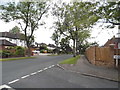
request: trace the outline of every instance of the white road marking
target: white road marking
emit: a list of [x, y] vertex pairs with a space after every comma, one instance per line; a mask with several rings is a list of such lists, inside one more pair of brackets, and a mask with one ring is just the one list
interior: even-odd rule
[[38, 70], [40, 71], [36, 71], [38, 72], [42, 72], [44, 70]]
[[51, 68], [51, 66], [47, 67], [50, 68]]
[[56, 66], [54, 65], [50, 66], [52, 67]]
[[42, 70], [47, 70], [49, 68], [45, 68]]
[[[48, 69], [54, 67], [56, 65], [52, 65], [48, 67], [47, 67], [42, 70], [40, 70], [36, 72], [32, 73], [29, 75], [22, 76], [21, 78], [22, 79], [29, 77], [30, 75], [34, 75], [38, 73]], [[16, 82], [20, 80], [20, 79], [18, 79], [8, 82], [8, 84], [11, 84]], [[0, 85], [0, 88], [4, 86], [6, 85], [2, 85], [1, 87]], [[7, 85], [6, 86], [7, 88]], [[9, 87], [9, 86], [8, 85], [8, 87]]]
[[0, 88], [0, 90], [4, 88], [12, 88], [10, 86], [6, 85], [1, 85]]
[[38, 73], [36, 72], [32, 73], [29, 75], [34, 75]]
[[22, 78], [23, 79], [29, 77], [31, 75], [26, 75], [20, 78]]
[[7, 83], [10, 84], [11, 84], [16, 82], [20, 80], [19, 79], [15, 79], [17, 80], [14, 80], [10, 82]]

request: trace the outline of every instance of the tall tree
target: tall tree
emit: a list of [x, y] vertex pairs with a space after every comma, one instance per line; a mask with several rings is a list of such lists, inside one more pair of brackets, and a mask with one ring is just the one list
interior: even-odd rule
[[[79, 34], [83, 32], [86, 33], [90, 33], [88, 32], [84, 32], [84, 31], [85, 30], [89, 30], [89, 28], [100, 18], [98, 17], [93, 13], [96, 9], [96, 4], [95, 4], [88, 2], [72, 2], [74, 3], [67, 4], [63, 3], [62, 7], [60, 7], [56, 5], [55, 4], [55, 8], [56, 6], [54, 14], [58, 19], [57, 23], [56, 24], [58, 27], [58, 29], [62, 35], [66, 36], [73, 40], [73, 56], [76, 56], [76, 52], [77, 54], [79, 40], [83, 40], [82, 39], [78, 39], [79, 35]], [[84, 40], [86, 39], [85, 37]], [[82, 38], [82, 35], [81, 36]]]
[[55, 42], [56, 46], [56, 50], [57, 54], [59, 54], [58, 45], [59, 45], [60, 35], [58, 31], [59, 30], [55, 30], [55, 31], [52, 35], [52, 37], [51, 37], [54, 42]]
[[13, 1], [12, 3], [8, 3], [7, 5], [2, 5], [0, 6], [1, 18], [2, 19], [6, 22], [9, 22], [13, 20], [13, 21], [17, 20], [18, 21], [21, 28], [25, 35], [25, 39], [28, 49], [28, 56], [31, 56], [30, 49], [31, 44], [34, 31], [37, 29], [38, 29], [38, 27], [40, 24], [41, 19], [43, 16], [48, 10], [48, 4], [47, 6], [46, 2], [18, 2], [16, 5]]

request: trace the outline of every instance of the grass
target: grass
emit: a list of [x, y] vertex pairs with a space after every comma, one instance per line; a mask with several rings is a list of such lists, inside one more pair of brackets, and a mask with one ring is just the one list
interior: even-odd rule
[[52, 54], [50, 55], [46, 55], [49, 56], [60, 56], [56, 54]]
[[10, 58], [0, 59], [0, 61], [8, 61], [19, 60], [28, 59], [35, 58], [37, 57], [20, 57], [18, 58]]
[[62, 64], [76, 64], [78, 59], [81, 57], [79, 56], [75, 56], [77, 57], [73, 57], [65, 60], [59, 63]]

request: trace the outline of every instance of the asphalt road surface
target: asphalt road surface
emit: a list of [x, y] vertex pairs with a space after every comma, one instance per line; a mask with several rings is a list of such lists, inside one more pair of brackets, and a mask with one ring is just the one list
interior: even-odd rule
[[76, 73], [67, 71], [62, 69], [55, 65], [59, 62], [65, 59], [72, 57], [72, 55], [61, 55], [59, 56], [40, 56], [35, 59], [18, 60], [14, 61], [6, 61], [2, 63], [2, 82], [3, 86], [4, 84], [9, 86], [13, 88], [118, 88], [118, 83], [116, 82], [111, 81], [97, 78], [88, 76], [84, 76]]

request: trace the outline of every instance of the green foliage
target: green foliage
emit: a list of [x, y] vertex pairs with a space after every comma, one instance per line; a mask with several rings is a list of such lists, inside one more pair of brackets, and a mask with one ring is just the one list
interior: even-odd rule
[[[29, 50], [30, 48], [30, 47], [33, 41], [33, 35], [34, 31], [38, 29], [38, 27], [40, 24], [40, 22], [39, 22], [44, 14], [46, 14], [49, 8], [48, 9], [47, 1], [45, 2], [18, 2], [16, 5], [15, 2], [11, 2], [6, 4], [7, 5], [0, 5], [1, 19], [5, 21], [6, 22], [15, 21], [15, 20], [19, 22], [18, 24], [19, 24], [23, 32], [24, 32], [26, 44]], [[30, 52], [29, 51], [28, 56], [30, 56]]]
[[53, 50], [49, 49], [48, 48], [47, 53], [53, 53]]
[[9, 32], [15, 34], [19, 34], [20, 32], [20, 28], [17, 26], [13, 27]]
[[18, 56], [24, 56], [25, 54], [25, 49], [23, 47], [17, 46], [15, 48], [15, 55]]
[[60, 42], [60, 46], [62, 50], [62, 53], [66, 53], [67, 54], [72, 52], [72, 50], [70, 46], [69, 45], [69, 38], [65, 37], [67, 38], [62, 38]]
[[90, 29], [92, 26], [93, 25], [98, 21], [99, 17], [95, 14], [93, 13], [97, 10], [96, 5], [97, 5], [96, 3], [84, 2], [72, 2], [74, 3], [67, 4], [63, 3], [61, 7], [59, 5], [55, 4], [54, 6], [55, 6], [53, 10], [53, 16], [54, 14], [57, 18], [57, 21], [55, 22], [55, 26], [57, 30], [58, 33], [60, 33], [60, 35], [64, 35], [64, 36], [69, 38], [69, 39], [73, 40], [73, 49], [74, 53], [73, 51], [74, 57], [77, 51], [78, 49], [79, 51], [78, 46], [83, 43], [84, 43], [85, 40], [90, 37]]
[[43, 49], [39, 51], [41, 52], [39, 53], [44, 53], [44, 49]]
[[108, 22], [113, 24], [114, 25], [120, 25], [120, 6], [119, 8], [120, 4], [120, 1], [116, 1], [112, 2], [108, 2], [102, 4], [102, 6], [100, 2], [100, 6], [97, 12], [97, 14], [100, 18], [105, 20], [105, 22]]
[[12, 56], [12, 53], [11, 52], [7, 50], [3, 50], [3, 52], [1, 49], [0, 54], [0, 56], [4, 58], [6, 58]]

